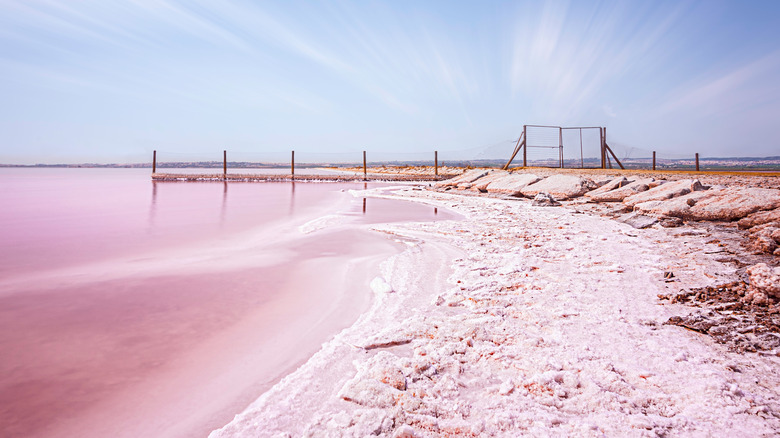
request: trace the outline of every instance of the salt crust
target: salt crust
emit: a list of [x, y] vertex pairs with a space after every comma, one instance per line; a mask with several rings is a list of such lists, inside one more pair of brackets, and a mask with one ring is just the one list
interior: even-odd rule
[[376, 189], [358, 195], [411, 199], [459, 212], [467, 218], [461, 221], [380, 225], [371, 228], [415, 243], [386, 262], [381, 273], [396, 293], [377, 293], [372, 309], [328, 343], [304, 365], [284, 379], [211, 437], [285, 436], [347, 437], [382, 436], [767, 436], [780, 434], [780, 364], [777, 357], [734, 354], [703, 335], [658, 323], [686, 310], [678, 305], [659, 306], [655, 295], [669, 290], [662, 273], [672, 270], [679, 281], [674, 288], [720, 284], [732, 276], [734, 269], [708, 258], [706, 237], [687, 236], [684, 246], [665, 229], [636, 230], [625, 224], [556, 207], [531, 207], [528, 201], [509, 201], [406, 189], [389, 196]]

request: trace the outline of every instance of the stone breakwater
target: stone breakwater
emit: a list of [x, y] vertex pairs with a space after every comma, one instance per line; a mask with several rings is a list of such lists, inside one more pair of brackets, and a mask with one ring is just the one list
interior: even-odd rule
[[665, 227], [676, 227], [687, 221], [715, 221], [736, 223], [740, 229], [747, 230], [748, 250], [780, 256], [780, 189], [764, 187], [780, 184], [780, 178], [741, 177], [735, 185], [731, 177], [707, 177], [713, 182], [706, 186], [700, 179], [655, 177], [635, 173], [610, 177], [603, 174], [595, 174], [590, 177], [571, 173], [535, 173], [531, 171], [510, 172], [492, 169], [471, 169], [458, 176], [435, 184], [436, 188], [442, 190], [460, 190], [497, 195], [532, 198], [541, 193], [551, 196], [555, 201], [570, 200], [591, 203], [611, 203], [614, 211], [623, 213], [618, 219], [637, 228], [647, 228], [657, 223]]
[[410, 250], [384, 267], [383, 275], [390, 287], [378, 292], [373, 310], [330, 342], [306, 364], [285, 379], [212, 437], [265, 436], [363, 437], [536, 436], [768, 436], [780, 433], [780, 360], [776, 355], [736, 354], [705, 336], [664, 322], [688, 308], [677, 303], [660, 305], [657, 296], [685, 288], [713, 286], [731, 280], [736, 268], [715, 260], [719, 245], [686, 224], [674, 228], [650, 227], [639, 232], [630, 225], [560, 207], [533, 207], [529, 201], [507, 200], [407, 188], [391, 194], [369, 190], [355, 195], [416, 200], [463, 214], [465, 220], [435, 223], [379, 225], [372, 229], [409, 241]]

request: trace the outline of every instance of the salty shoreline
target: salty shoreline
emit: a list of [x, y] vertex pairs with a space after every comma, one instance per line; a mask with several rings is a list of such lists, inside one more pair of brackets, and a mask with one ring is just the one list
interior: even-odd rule
[[[663, 324], [672, 316], [691, 311], [683, 305], [659, 303], [658, 295], [679, 289], [709, 286], [730, 281], [736, 268], [716, 260], [717, 243], [686, 225], [672, 230], [660, 228], [638, 230], [624, 223], [559, 207], [531, 207], [530, 201], [494, 199], [404, 188], [391, 195], [369, 190], [358, 195], [407, 199], [453, 210], [465, 216], [463, 221], [432, 224], [399, 224], [372, 226], [377, 231], [413, 240], [412, 247], [384, 266], [385, 276], [395, 292], [379, 295], [371, 310], [223, 428], [212, 433], [211, 437], [254, 436], [359, 436], [373, 433], [386, 436], [569, 435], [600, 436], [659, 434], [689, 435], [743, 433], [766, 436], [780, 431], [779, 363], [777, 356], [735, 353], [704, 335]], [[674, 271], [675, 282], [667, 282], [663, 274]]]

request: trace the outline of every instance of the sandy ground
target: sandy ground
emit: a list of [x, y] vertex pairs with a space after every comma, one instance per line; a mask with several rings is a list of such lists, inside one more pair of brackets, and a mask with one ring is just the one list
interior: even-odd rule
[[[733, 282], [737, 267], [719, 260], [721, 248], [707, 233], [695, 227], [637, 229], [610, 219], [564, 207], [532, 207], [529, 200], [508, 200], [443, 193], [407, 187], [391, 191], [375, 190], [357, 192], [353, 195], [409, 199], [454, 211], [466, 217], [459, 221], [368, 226], [408, 245], [407, 250], [383, 263], [381, 278], [371, 282], [375, 297], [371, 309], [317, 352], [310, 360], [263, 395], [226, 426], [212, 433], [211, 437], [288, 436], [776, 436], [780, 431], [780, 360], [775, 352], [737, 353], [711, 337], [664, 322], [693, 310], [658, 295]], [[675, 273], [674, 282], [663, 277], [670, 271]]]

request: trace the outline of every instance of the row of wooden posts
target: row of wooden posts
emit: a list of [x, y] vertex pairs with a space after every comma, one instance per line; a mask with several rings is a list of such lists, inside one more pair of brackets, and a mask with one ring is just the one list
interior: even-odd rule
[[[227, 151], [223, 149], [223, 175], [227, 175]], [[295, 152], [291, 150], [291, 174], [294, 178], [295, 172]], [[363, 151], [363, 164], [364, 178], [367, 178], [367, 168], [366, 151]], [[434, 151], [434, 165], [435, 175], [438, 176], [438, 151]], [[695, 170], [700, 172], [699, 153], [695, 153]], [[153, 155], [153, 169], [152, 173], [156, 173], [157, 154], [155, 149]], [[652, 170], [656, 170], [656, 151], [652, 151]], [[606, 149], [603, 149], [602, 154], [602, 168], [606, 168], [605, 163], [606, 153]], [[526, 163], [525, 150], [524, 152], [524, 167]]]
[[[438, 169], [439, 171], [438, 158], [438, 151], [434, 151], [434, 166], [435, 176], [439, 176]], [[291, 153], [291, 165], [290, 163], [291, 174], [294, 178], [295, 172], [295, 153], [294, 149]], [[367, 178], [367, 156], [366, 151], [363, 151], [363, 165], [364, 179]], [[223, 149], [223, 175], [227, 175], [227, 151]], [[152, 173], [156, 173], [156, 168], [157, 154], [155, 149], [153, 152], [153, 169]]]

